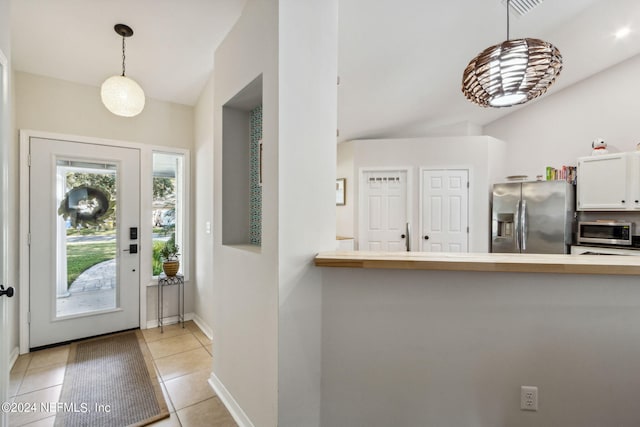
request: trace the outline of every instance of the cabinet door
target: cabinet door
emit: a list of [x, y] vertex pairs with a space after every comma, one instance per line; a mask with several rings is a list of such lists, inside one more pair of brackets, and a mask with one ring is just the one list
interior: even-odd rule
[[628, 175], [628, 156], [624, 153], [619, 154], [598, 156], [580, 158], [578, 161], [577, 210], [624, 210], [632, 207], [633, 200], [628, 200], [629, 195]]
[[636, 210], [640, 210], [640, 152], [627, 153], [628, 159], [628, 200], [628, 207]]

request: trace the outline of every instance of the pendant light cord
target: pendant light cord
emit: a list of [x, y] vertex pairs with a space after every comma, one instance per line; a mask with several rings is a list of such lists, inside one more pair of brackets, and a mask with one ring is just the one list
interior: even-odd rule
[[123, 35], [122, 40], [122, 75], [124, 78], [125, 74], [125, 38]]
[[[507, 13], [507, 36], [506, 40], [509, 41], [509, 23], [510, 15], [509, 17], [510, 7], [510, 0], [507, 0], [507, 9], [506, 7]], [[124, 41], [123, 42], [124, 44]]]

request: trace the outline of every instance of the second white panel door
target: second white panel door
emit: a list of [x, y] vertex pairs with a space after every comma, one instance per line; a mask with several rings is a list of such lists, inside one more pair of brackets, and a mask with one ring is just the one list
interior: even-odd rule
[[422, 228], [421, 233], [421, 250], [428, 252], [468, 252], [468, 170], [448, 170], [422, 170], [421, 219]]

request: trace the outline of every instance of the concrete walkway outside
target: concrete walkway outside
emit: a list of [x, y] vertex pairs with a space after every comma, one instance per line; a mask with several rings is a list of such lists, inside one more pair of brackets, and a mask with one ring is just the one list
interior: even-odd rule
[[66, 316], [100, 310], [115, 308], [116, 259], [112, 259], [95, 265], [81, 273], [69, 288], [70, 295], [65, 297], [59, 297], [57, 300], [57, 316]]

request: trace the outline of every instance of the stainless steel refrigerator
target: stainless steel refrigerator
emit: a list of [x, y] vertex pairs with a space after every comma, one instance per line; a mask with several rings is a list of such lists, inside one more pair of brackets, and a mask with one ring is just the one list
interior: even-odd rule
[[553, 253], [558, 254], [569, 253], [575, 227], [575, 186], [564, 181], [537, 181], [535, 182], [518, 182], [499, 184], [495, 184], [493, 188], [492, 209], [492, 238], [491, 251], [495, 253]]

